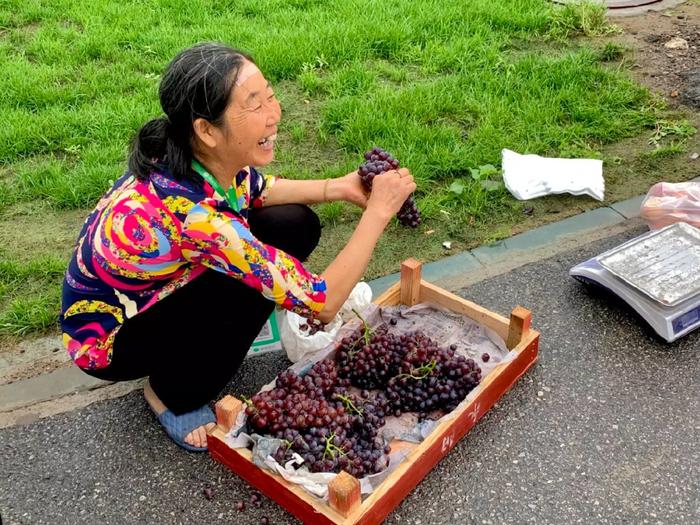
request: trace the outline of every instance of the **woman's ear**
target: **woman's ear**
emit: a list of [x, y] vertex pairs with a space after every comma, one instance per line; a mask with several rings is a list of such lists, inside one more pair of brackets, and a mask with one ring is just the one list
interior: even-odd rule
[[218, 142], [218, 138], [220, 134], [219, 130], [210, 122], [203, 118], [198, 118], [193, 121], [193, 129], [195, 138], [209, 148], [215, 148]]

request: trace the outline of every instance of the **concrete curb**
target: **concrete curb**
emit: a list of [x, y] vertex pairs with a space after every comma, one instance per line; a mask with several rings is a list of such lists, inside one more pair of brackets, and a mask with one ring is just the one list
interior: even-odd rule
[[[643, 196], [638, 196], [536, 228], [490, 245], [459, 253], [423, 265], [423, 278], [451, 290], [455, 290], [513, 269], [551, 256], [556, 253], [570, 248], [573, 243], [589, 242], [639, 225], [640, 221], [630, 220], [638, 217]], [[85, 406], [85, 396], [94, 401], [125, 394], [141, 386], [141, 382], [131, 382], [122, 387], [92, 378], [75, 367], [70, 362], [46, 373], [0, 385], [0, 428]], [[399, 272], [368, 282], [375, 297], [399, 280]], [[26, 356], [23, 363], [11, 363], [24, 368], [30, 364]], [[36, 355], [37, 359], [53, 351], [52, 348]], [[56, 342], [52, 340], [43, 346], [49, 348]], [[0, 379], [2, 375], [2, 363], [0, 363]], [[98, 391], [105, 391], [101, 398]]]

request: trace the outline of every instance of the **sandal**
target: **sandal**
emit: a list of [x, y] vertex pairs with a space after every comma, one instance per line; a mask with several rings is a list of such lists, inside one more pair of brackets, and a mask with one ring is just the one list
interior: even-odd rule
[[207, 447], [196, 447], [187, 443], [184, 438], [196, 428], [207, 424], [216, 422], [215, 415], [209, 407], [205, 405], [193, 411], [180, 415], [176, 415], [168, 409], [156, 417], [170, 438], [178, 445], [187, 450], [195, 452], [202, 452], [207, 451]]

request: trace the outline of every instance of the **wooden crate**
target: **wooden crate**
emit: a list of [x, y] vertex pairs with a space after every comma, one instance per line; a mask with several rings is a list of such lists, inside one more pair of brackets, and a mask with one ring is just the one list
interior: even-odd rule
[[261, 492], [281, 505], [292, 514], [307, 524], [320, 525], [362, 525], [379, 524], [497, 401], [537, 360], [539, 333], [530, 328], [531, 313], [520, 305], [511, 312], [510, 320], [422, 280], [420, 263], [411, 258], [402, 264], [400, 281], [375, 300], [377, 304], [386, 306], [400, 304], [412, 305], [422, 302], [436, 303], [453, 311], [471, 318], [493, 330], [505, 340], [508, 348], [517, 353], [513, 360], [498, 365], [481, 383], [479, 392], [471, 402], [455, 411], [455, 417], [438, 425], [423, 443], [417, 444], [394, 440], [391, 444], [392, 449], [402, 448], [409, 451], [409, 455], [372, 494], [361, 500], [359, 481], [345, 472], [340, 473], [329, 486], [329, 504], [266, 470], [259, 469], [252, 463], [250, 450], [233, 449], [225, 443], [224, 438], [242, 407], [241, 402], [231, 396], [227, 396], [217, 403], [217, 425], [208, 435], [208, 447], [212, 457], [227, 466]]

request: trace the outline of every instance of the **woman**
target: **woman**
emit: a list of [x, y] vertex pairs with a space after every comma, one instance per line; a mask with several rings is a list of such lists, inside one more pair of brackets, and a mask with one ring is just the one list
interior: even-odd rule
[[[416, 187], [408, 170], [395, 171], [375, 179], [371, 196], [365, 194], [356, 171], [336, 179], [296, 181], [262, 175], [257, 169], [272, 162], [281, 108], [270, 85], [248, 55], [219, 44], [199, 44], [180, 53], [167, 67], [158, 91], [165, 116], [146, 123], [132, 144], [128, 172], [104, 195], [84, 224], [64, 281], [61, 322], [64, 342], [75, 363], [93, 377], [114, 381], [148, 377], [143, 393], [170, 438], [190, 451], [206, 451], [206, 431], [213, 427], [215, 418], [208, 405], [230, 380], [276, 305], [325, 322], [332, 320], [363, 273], [383, 229]], [[345, 200], [365, 209], [351, 239], [325, 271], [316, 276], [301, 264], [315, 248], [320, 236], [320, 220], [306, 204]]]

